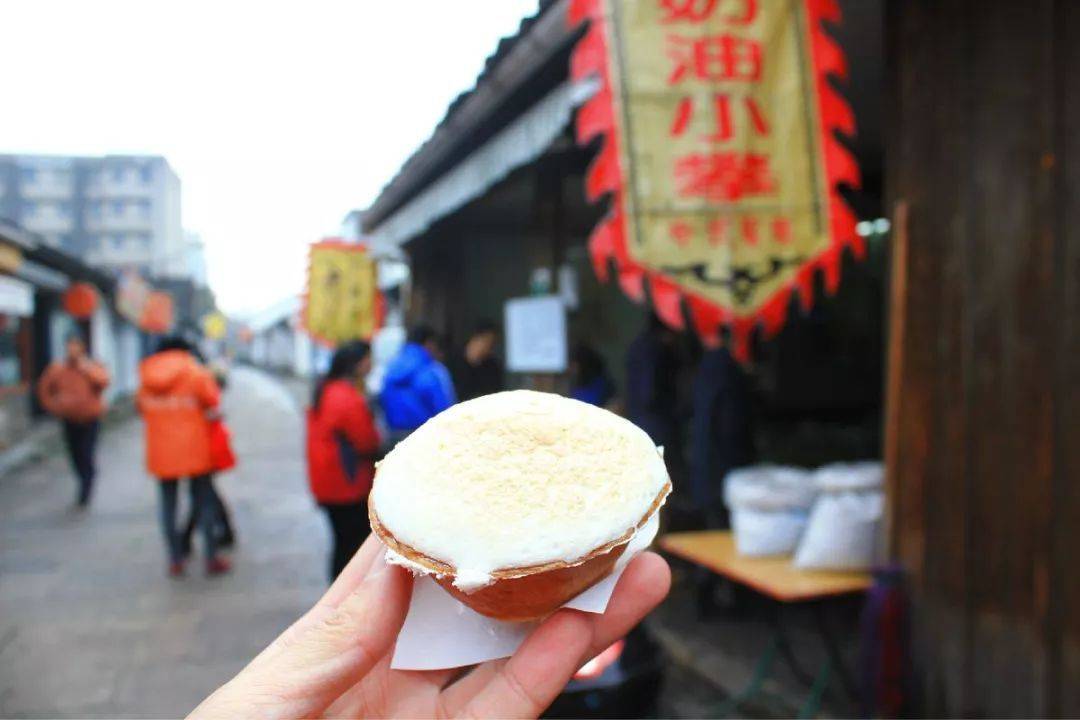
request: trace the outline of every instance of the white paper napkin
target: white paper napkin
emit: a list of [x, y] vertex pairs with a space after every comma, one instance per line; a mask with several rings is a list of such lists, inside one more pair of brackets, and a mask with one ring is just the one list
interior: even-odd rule
[[[395, 669], [428, 670], [461, 667], [512, 655], [538, 623], [534, 622], [508, 622], [492, 619], [475, 612], [447, 593], [427, 575], [416, 578], [408, 614], [397, 642], [391, 666]], [[603, 613], [621, 574], [632, 558], [647, 548], [655, 537], [659, 526], [658, 511], [634, 536], [609, 576], [566, 603], [564, 607], [592, 613]]]

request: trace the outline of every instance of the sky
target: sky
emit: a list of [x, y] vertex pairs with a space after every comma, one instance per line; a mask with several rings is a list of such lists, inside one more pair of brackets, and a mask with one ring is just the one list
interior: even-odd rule
[[0, 27], [6, 28], [0, 48], [0, 153], [164, 155], [182, 181], [183, 224], [205, 241], [210, 282], [224, 311], [237, 315], [252, 313], [302, 289], [307, 243], [336, 233], [346, 212], [369, 205], [409, 155], [429, 136], [454, 97], [471, 87], [500, 37], [514, 33], [521, 19], [536, 11], [537, 0], [371, 0], [286, 2], [101, 0], [0, 2]]

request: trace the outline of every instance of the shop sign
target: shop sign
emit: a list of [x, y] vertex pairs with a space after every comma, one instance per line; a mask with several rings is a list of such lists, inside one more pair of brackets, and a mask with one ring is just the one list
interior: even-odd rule
[[136, 271], [128, 270], [121, 273], [117, 284], [116, 297], [116, 308], [119, 314], [136, 326], [140, 325], [143, 318], [144, 309], [151, 291], [150, 287]]
[[203, 332], [206, 337], [212, 340], [218, 340], [222, 339], [226, 336], [228, 328], [228, 319], [220, 312], [215, 311], [206, 315], [202, 318]]
[[307, 286], [302, 317], [304, 327], [313, 338], [327, 345], [334, 346], [350, 340], [371, 338], [382, 322], [383, 308], [377, 285], [376, 262], [364, 245], [337, 239], [328, 239], [310, 245]]
[[603, 135], [602, 147], [585, 180], [590, 201], [611, 195], [611, 211], [590, 237], [590, 250], [597, 273], [605, 279], [612, 264], [624, 292], [640, 302], [648, 292], [656, 312], [670, 327], [683, 328], [686, 317], [708, 345], [719, 345], [726, 326], [734, 355], [747, 359], [751, 332], [758, 326], [768, 338], [783, 325], [793, 292], [806, 308], [813, 303], [814, 274], [821, 272], [828, 292], [837, 287], [842, 249], [863, 253], [852, 213], [838, 192], [838, 185], [859, 186], [858, 165], [836, 138], [837, 130], [851, 137], [855, 131], [852, 111], [826, 78], [845, 76], [844, 55], [821, 25], [841, 21], [836, 0], [572, 0], [569, 21], [591, 23], [572, 56], [572, 77], [599, 76], [602, 88], [577, 114], [577, 136], [582, 145]]
[[139, 327], [146, 332], [153, 334], [163, 334], [169, 332], [175, 323], [174, 312], [174, 305], [172, 297], [169, 293], [161, 291], [153, 291], [148, 294], [140, 318]]

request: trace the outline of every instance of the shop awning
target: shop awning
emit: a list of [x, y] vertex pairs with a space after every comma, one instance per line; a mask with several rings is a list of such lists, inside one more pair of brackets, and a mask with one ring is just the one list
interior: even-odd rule
[[433, 223], [481, 195], [515, 169], [532, 162], [546, 150], [570, 122], [574, 110], [596, 93], [599, 83], [594, 77], [575, 82], [564, 82], [528, 110], [381, 223], [371, 237], [373, 246], [399, 246], [422, 233]]

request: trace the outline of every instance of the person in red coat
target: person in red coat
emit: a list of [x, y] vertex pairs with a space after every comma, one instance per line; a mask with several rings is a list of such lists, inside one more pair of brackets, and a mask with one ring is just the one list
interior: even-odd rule
[[355, 341], [344, 344], [335, 351], [327, 374], [317, 383], [307, 418], [307, 454], [309, 485], [314, 498], [326, 514], [333, 534], [333, 547], [330, 564], [331, 581], [337, 577], [370, 532], [367, 508], [367, 498], [374, 474], [374, 459], [381, 442], [373, 416], [360, 389], [372, 365], [368, 343]]

